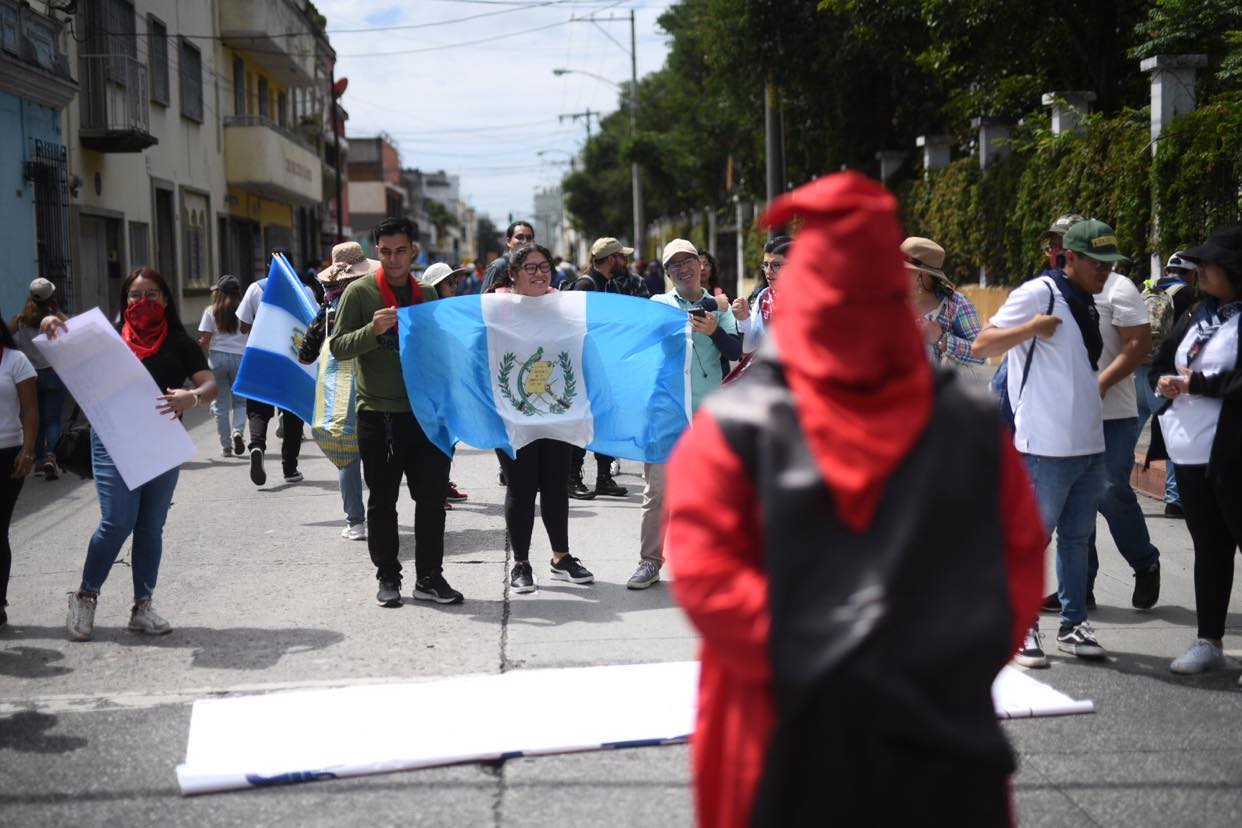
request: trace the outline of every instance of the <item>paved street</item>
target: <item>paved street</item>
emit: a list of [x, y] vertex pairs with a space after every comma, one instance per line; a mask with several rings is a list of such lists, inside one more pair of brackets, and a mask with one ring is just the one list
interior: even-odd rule
[[[176, 628], [167, 638], [141, 638], [124, 630], [130, 595], [128, 564], [119, 562], [100, 600], [94, 643], [72, 644], [64, 636], [65, 592], [77, 585], [88, 536], [99, 517], [93, 485], [74, 479], [28, 481], [13, 526], [14, 567], [7, 629], [0, 630], [0, 812], [5, 826], [66, 824], [254, 825], [413, 824], [442, 825], [684, 825], [691, 821], [687, 748], [681, 746], [514, 760], [499, 766], [470, 765], [184, 799], [178, 795], [173, 767], [184, 757], [192, 701], [207, 695], [402, 680], [501, 670], [686, 659], [695, 656], [696, 638], [663, 585], [635, 594], [623, 587], [637, 559], [639, 464], [625, 462], [620, 482], [632, 491], [627, 499], [572, 502], [571, 545], [599, 580], [588, 588], [542, 582], [539, 593], [508, 599], [501, 499], [492, 452], [460, 451], [453, 477], [472, 496], [448, 515], [446, 575], [468, 600], [455, 608], [408, 602], [398, 610], [378, 609], [365, 544], [345, 541], [334, 470], [310, 442], [304, 452], [305, 483], [284, 485], [275, 458], [268, 460], [269, 485], [259, 492], [249, 483], [244, 459], [221, 459], [205, 411], [188, 419], [201, 454], [184, 468], [165, 536], [165, 554], [156, 604]], [[1165, 667], [1194, 637], [1190, 543], [1183, 524], [1157, 517], [1149, 522], [1163, 554], [1164, 592], [1157, 610], [1142, 614], [1128, 609], [1132, 580], [1103, 528], [1096, 622], [1101, 642], [1116, 654], [1106, 665], [1059, 659], [1035, 676], [1076, 697], [1095, 700], [1096, 715], [1007, 724], [1021, 760], [1015, 791], [1020, 819], [1026, 825], [1237, 825], [1242, 817], [1242, 692], [1234, 683], [1240, 668], [1192, 680], [1173, 677]], [[574, 699], [495, 699], [515, 715], [539, 718], [572, 715]], [[1235, 586], [1227, 647], [1239, 657], [1242, 591]], [[547, 542], [537, 525], [532, 560], [547, 559]], [[434, 716], [436, 711], [392, 710], [392, 718]], [[405, 501], [402, 538], [410, 538], [412, 505]], [[659, 698], [634, 698], [634, 705], [660, 705]]]

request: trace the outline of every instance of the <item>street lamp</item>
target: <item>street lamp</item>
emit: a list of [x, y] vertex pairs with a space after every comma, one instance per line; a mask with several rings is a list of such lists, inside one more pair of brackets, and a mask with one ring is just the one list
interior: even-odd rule
[[561, 149], [552, 148], [550, 149], [541, 149], [536, 151], [536, 155], [541, 158], [550, 153], [563, 153], [569, 158], [568, 163], [572, 173], [575, 171], [575, 163], [576, 157], [574, 153]]
[[[631, 160], [633, 232], [634, 246], [640, 256], [643, 256], [643, 225], [642, 188], [638, 160]], [[632, 74], [630, 93], [630, 123], [632, 140], [637, 138], [637, 96], [638, 92], [636, 72], [636, 56], [633, 25], [633, 15], [631, 11], [631, 46], [630, 50]], [[622, 85], [603, 76], [584, 70], [559, 67], [552, 70], [554, 75], [559, 77], [568, 74], [581, 74], [609, 84], [621, 90]]]

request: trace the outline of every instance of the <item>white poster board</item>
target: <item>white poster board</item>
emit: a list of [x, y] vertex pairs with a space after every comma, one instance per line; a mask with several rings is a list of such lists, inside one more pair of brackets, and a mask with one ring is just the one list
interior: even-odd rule
[[[580, 668], [522, 670], [496, 675], [474, 675], [414, 683], [377, 684], [195, 701], [193, 707], [185, 762], [177, 768], [178, 783], [185, 795], [515, 757], [687, 741], [695, 723], [699, 673], [697, 661]], [[997, 716], [1007, 718], [1091, 712], [1091, 702], [1079, 702], [1007, 666], [993, 686]], [[513, 708], [540, 699], [572, 700], [572, 716], [513, 716]], [[655, 699], [655, 704], [636, 704], [634, 699]]]
[[157, 411], [158, 396], [164, 393], [97, 307], [68, 320], [54, 341], [40, 334], [33, 341], [85, 413], [95, 433], [106, 447], [127, 487], [132, 490], [188, 460], [196, 454], [196, 448], [181, 422]]

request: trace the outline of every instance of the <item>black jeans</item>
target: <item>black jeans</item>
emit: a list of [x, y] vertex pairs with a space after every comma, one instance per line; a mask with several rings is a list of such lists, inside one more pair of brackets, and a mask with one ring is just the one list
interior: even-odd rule
[[0, 608], [5, 607], [12, 559], [9, 537], [9, 528], [15, 505], [24, 483], [24, 479], [15, 480], [10, 477], [14, 461], [21, 450], [20, 446], [0, 449]]
[[529, 551], [534, 522], [535, 496], [539, 494], [540, 512], [553, 552], [568, 552], [568, 495], [565, 483], [569, 472], [574, 447], [566, 442], [548, 439], [539, 439], [519, 450], [514, 461], [501, 452], [501, 464], [508, 482], [504, 506], [505, 520], [515, 561], [529, 561]]
[[451, 459], [429, 441], [412, 412], [386, 413], [359, 411], [357, 432], [364, 479], [369, 490], [367, 507], [368, 549], [379, 579], [399, 579], [402, 568], [399, 558], [399, 538], [396, 506], [403, 474], [415, 505], [415, 568], [418, 579], [442, 572], [445, 518], [444, 502], [448, 484]]
[[[283, 472], [286, 476], [295, 473], [298, 468], [298, 460], [303, 439], [303, 421], [291, 412], [284, 411], [284, 427], [281, 451]], [[250, 434], [249, 449], [258, 448], [266, 453], [266, 437], [268, 424], [275, 413], [275, 407], [269, 404], [246, 399], [246, 411]]]
[[1175, 475], [1194, 549], [1194, 581], [1198, 626], [1198, 638], [1219, 639], [1223, 637], [1233, 579], [1235, 553], [1242, 544], [1242, 491], [1236, 482], [1232, 485], [1214, 485], [1207, 477], [1207, 465], [1175, 465]]
[[[572, 471], [574, 476], [578, 478], [582, 477], [586, 451], [582, 448], [571, 446], [573, 454], [572, 461]], [[595, 452], [597, 471], [597, 479], [610, 475], [610, 468], [611, 464], [615, 458]]]

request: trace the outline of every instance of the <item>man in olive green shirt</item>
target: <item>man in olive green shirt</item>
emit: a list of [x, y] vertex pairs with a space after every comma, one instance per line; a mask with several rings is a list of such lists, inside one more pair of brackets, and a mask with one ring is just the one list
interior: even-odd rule
[[396, 505], [403, 475], [415, 503], [415, 599], [458, 604], [464, 598], [445, 581], [442, 571], [445, 519], [444, 498], [448, 485], [451, 459], [430, 442], [411, 411], [401, 368], [396, 325], [397, 307], [436, 299], [435, 289], [422, 286], [408, 274], [415, 251], [415, 231], [409, 219], [389, 217], [371, 231], [383, 269], [373, 277], [360, 278], [343, 291], [329, 348], [337, 360], [355, 360], [359, 451], [369, 495], [367, 508], [368, 548], [379, 585], [376, 601], [387, 608], [401, 606], [401, 569]]

